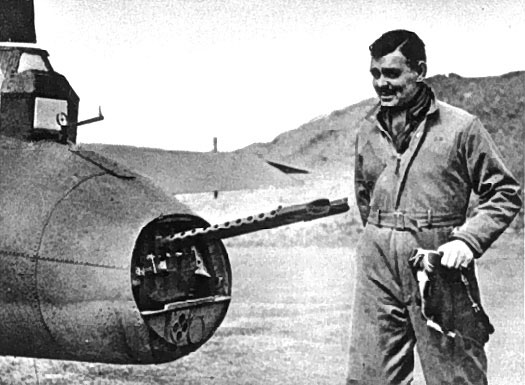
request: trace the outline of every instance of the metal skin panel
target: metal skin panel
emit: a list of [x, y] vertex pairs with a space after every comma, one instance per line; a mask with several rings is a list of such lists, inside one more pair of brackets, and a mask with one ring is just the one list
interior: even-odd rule
[[59, 200], [69, 191], [77, 185], [90, 178], [103, 173], [101, 169], [81, 159], [67, 150], [67, 147], [54, 143], [45, 142], [31, 143], [0, 136], [0, 250], [27, 254], [32, 256], [37, 252], [45, 223]]
[[100, 170], [82, 161], [58, 144], [44, 143], [36, 144], [23, 142], [1, 136], [0, 145], [0, 274], [0, 321], [3, 326], [0, 330], [0, 350], [2, 354], [25, 355], [34, 355], [53, 354], [54, 348], [53, 341], [40, 313], [36, 283], [36, 258], [44, 226], [57, 201], [67, 192], [80, 182], [97, 174]]
[[141, 230], [146, 224], [162, 214], [167, 214], [171, 212], [191, 213], [186, 207], [165, 195], [142, 178], [124, 180], [113, 176], [105, 174], [86, 181], [65, 197], [55, 209], [47, 224], [40, 252], [42, 258], [78, 263], [129, 269], [131, 257], [136, 240]]
[[133, 305], [133, 299], [129, 298], [129, 272], [125, 269], [105, 268], [53, 261], [38, 260], [37, 277], [38, 296], [41, 314], [52, 336], [60, 354], [51, 358], [59, 358], [76, 360], [124, 363], [131, 360], [126, 343], [125, 331], [122, 327], [120, 316], [118, 310], [121, 305], [129, 302]]
[[37, 356], [54, 353], [54, 343], [43, 320], [39, 311], [35, 281], [35, 259], [7, 253], [0, 252], [0, 345], [0, 355]]

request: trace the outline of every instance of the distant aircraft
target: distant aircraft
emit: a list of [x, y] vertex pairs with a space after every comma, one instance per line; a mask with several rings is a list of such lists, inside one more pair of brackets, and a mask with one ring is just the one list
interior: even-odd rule
[[[75, 145], [78, 126], [103, 119], [102, 115], [82, 122], [78, 121], [79, 99], [65, 77], [53, 71], [46, 51], [24, 44], [0, 46], [0, 354], [29, 357], [127, 364], [146, 364], [172, 361], [197, 349], [210, 338], [225, 316], [231, 297], [232, 277], [228, 256], [221, 239], [304, 220], [310, 220], [348, 211], [346, 198], [331, 202], [324, 199], [301, 205], [279, 208], [271, 212], [212, 226], [144, 177], [96, 151]], [[33, 43], [32, 34], [18, 28], [6, 28], [5, 20], [1, 20], [0, 37], [6, 41]], [[21, 11], [13, 13], [15, 22], [19, 24], [21, 14], [32, 20], [33, 1], [3, 1], [2, 6], [21, 7]], [[177, 175], [177, 164], [172, 164], [172, 173]]]

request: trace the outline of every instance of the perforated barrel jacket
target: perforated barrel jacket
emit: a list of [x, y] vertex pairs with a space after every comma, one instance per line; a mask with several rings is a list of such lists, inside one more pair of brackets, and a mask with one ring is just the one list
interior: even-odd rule
[[357, 202], [363, 223], [366, 224], [370, 214], [403, 212], [409, 215], [450, 216], [461, 216], [465, 218], [471, 192], [479, 195], [479, 205], [473, 216], [467, 219], [452, 232], [452, 238], [463, 240], [480, 256], [505, 229], [519, 211], [522, 203], [519, 184], [504, 164], [501, 156], [490, 136], [479, 120], [471, 114], [442, 102], [434, 101], [425, 119], [414, 132], [408, 149], [402, 154], [398, 154], [389, 135], [378, 122], [376, 115], [378, 107], [369, 113], [362, 123], [356, 139], [355, 180], [355, 190]]

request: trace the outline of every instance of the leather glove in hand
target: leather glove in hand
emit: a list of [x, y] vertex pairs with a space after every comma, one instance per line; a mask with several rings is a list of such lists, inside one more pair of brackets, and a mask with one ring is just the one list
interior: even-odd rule
[[454, 240], [440, 246], [437, 251], [443, 253], [441, 260], [441, 264], [446, 267], [458, 269], [463, 268], [467, 268], [470, 264], [474, 258], [473, 252], [467, 244], [461, 240]]

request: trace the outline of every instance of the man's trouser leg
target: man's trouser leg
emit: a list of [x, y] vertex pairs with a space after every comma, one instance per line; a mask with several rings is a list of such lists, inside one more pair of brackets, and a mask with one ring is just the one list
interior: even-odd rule
[[418, 288], [408, 260], [413, 248], [435, 249], [448, 240], [449, 229], [438, 229], [418, 233], [402, 232], [368, 225], [359, 243], [355, 260], [357, 269], [350, 342], [350, 364], [348, 384], [407, 384], [412, 381], [414, 362], [414, 346], [417, 338], [419, 353], [427, 384], [486, 384], [486, 358], [478, 331], [474, 330], [476, 325], [471, 307], [463, 287], [455, 283], [451, 299], [454, 326], [464, 338], [452, 340], [429, 328], [422, 316], [418, 298]]
[[399, 261], [395, 253], [394, 237], [392, 229], [382, 229], [372, 226], [367, 226], [358, 245], [355, 259], [356, 271], [353, 310], [352, 308], [350, 347], [350, 366], [347, 384], [409, 384], [412, 380], [414, 361], [414, 353], [415, 337], [403, 294], [399, 268]]

